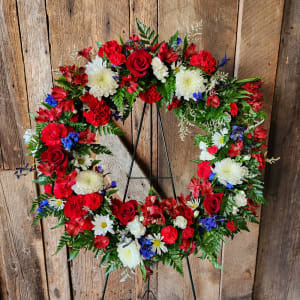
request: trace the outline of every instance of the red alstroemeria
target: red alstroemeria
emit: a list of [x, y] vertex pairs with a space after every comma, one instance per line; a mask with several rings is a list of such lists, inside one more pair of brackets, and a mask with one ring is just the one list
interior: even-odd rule
[[201, 188], [201, 181], [199, 179], [193, 178], [190, 182], [190, 186], [188, 188], [192, 193], [195, 198], [198, 198], [199, 197], [199, 193]]
[[243, 147], [243, 141], [241, 141], [243, 140], [239, 141], [235, 144], [231, 144], [231, 148], [229, 149], [228, 154], [230, 157], [234, 157], [241, 154], [241, 151]]
[[54, 194], [52, 192], [53, 186], [50, 184], [48, 184], [44, 186], [44, 189], [45, 193], [52, 194]]
[[146, 225], [152, 224], [156, 224], [154, 223], [161, 225], [165, 224], [165, 218], [163, 214], [163, 210], [160, 206], [159, 199], [155, 196], [151, 196], [149, 195], [146, 199], [144, 205], [141, 206], [141, 210], [143, 214], [144, 218], [143, 225], [148, 226]]
[[204, 196], [209, 196], [213, 195], [213, 187], [211, 186], [211, 182], [207, 181], [203, 181], [200, 185], [201, 194]]
[[76, 69], [76, 67], [74, 63], [72, 66], [60, 66], [59, 69], [63, 76], [66, 78], [67, 82], [71, 83], [72, 81], [72, 76]]
[[62, 109], [56, 106], [57, 107], [52, 108], [51, 110], [39, 108], [38, 115], [39, 116], [35, 117], [35, 121], [38, 123], [50, 122], [57, 121], [61, 115], [62, 111]]
[[261, 126], [256, 127], [254, 131], [254, 137], [255, 141], [262, 142], [266, 141], [267, 137], [267, 129], [266, 131], [263, 127], [263, 125], [259, 125]]
[[58, 102], [57, 106], [60, 110], [66, 112], [64, 111], [68, 111], [73, 112], [75, 108], [74, 103], [74, 101], [72, 100], [64, 100], [66, 101]]
[[41, 172], [46, 176], [52, 176], [52, 175], [54, 171], [54, 166], [51, 165], [47, 162], [42, 162], [38, 165], [37, 169]]
[[135, 92], [138, 86], [139, 85], [135, 82], [139, 79], [138, 78], [133, 76], [130, 74], [126, 77], [127, 76], [122, 77], [122, 82], [120, 84], [121, 87], [125, 86], [127, 87], [127, 91], [128, 93], [132, 93]]
[[181, 107], [180, 106], [180, 100], [176, 98], [173, 98], [172, 103], [169, 103], [167, 108], [169, 111], [173, 109]]
[[261, 81], [258, 81], [254, 82], [248, 82], [241, 87], [251, 93], [251, 95], [248, 95], [246, 99], [247, 101], [254, 111], [259, 111], [262, 106], [263, 98], [260, 90], [263, 83]]
[[80, 218], [82, 217], [74, 219], [64, 223], [66, 227], [65, 229], [71, 236], [75, 236], [78, 235], [79, 232], [84, 232], [84, 230], [86, 230], [91, 231], [93, 228], [93, 224], [91, 223], [91, 219], [87, 217], [88, 218]]
[[233, 117], [237, 115], [238, 111], [238, 105], [237, 107], [236, 103], [232, 102], [234, 103], [230, 103], [230, 112]]
[[85, 73], [81, 73], [79, 74], [78, 74], [74, 76], [74, 81], [73, 79], [74, 84], [84, 86], [82, 87], [86, 86], [86, 85], [88, 81], [88, 75]]
[[173, 49], [169, 47], [168, 43], [162, 43], [160, 47], [158, 55], [159, 59], [163, 62], [167, 62], [170, 63], [174, 62], [178, 60], [178, 56], [177, 53], [175, 53]]
[[194, 222], [194, 215], [193, 210], [189, 207], [185, 205], [179, 205], [176, 209], [176, 216], [182, 216], [187, 220], [187, 224], [190, 225], [192, 225]]
[[68, 92], [62, 88], [58, 87], [54, 87], [52, 88], [52, 92], [51, 94], [56, 101], [60, 102], [64, 100], [67, 96]]
[[208, 97], [206, 101], [206, 106], [209, 106], [217, 108], [220, 106], [220, 100], [218, 96], [214, 94], [212, 94], [209, 96]]
[[251, 199], [248, 199], [247, 202], [247, 207], [244, 208], [245, 210], [249, 210], [254, 214], [252, 215], [257, 216], [257, 212], [256, 211], [259, 206], [254, 203]]
[[182, 192], [178, 198], [178, 202], [183, 205], [186, 205], [189, 200], [190, 200], [191, 195], [187, 195], [185, 198], [184, 195], [183, 196]]
[[196, 47], [197, 46], [193, 43], [189, 45], [184, 51], [184, 57], [188, 59], [193, 56], [197, 54]]
[[90, 52], [93, 48], [94, 47], [90, 46], [89, 47], [82, 50], [78, 52], [78, 56], [80, 56], [90, 61], [91, 60], [90, 53]]
[[261, 170], [263, 170], [264, 169], [266, 164], [265, 157], [263, 153], [258, 153], [260, 154], [251, 154], [252, 157], [256, 159], [259, 163], [258, 169]]
[[77, 175], [77, 173], [76, 171], [72, 171], [72, 172], [63, 178], [57, 178], [54, 185], [54, 194], [56, 198], [60, 199], [64, 198], [68, 198], [72, 193], [73, 191], [71, 187], [76, 183], [76, 180], [75, 179]]
[[81, 144], [87, 143], [88, 144], [92, 144], [94, 143], [96, 134], [92, 132], [89, 128], [86, 129], [79, 133], [79, 139], [78, 143]]
[[233, 220], [230, 221], [226, 223], [226, 227], [227, 227], [229, 231], [234, 232], [237, 228], [237, 226], [235, 225]]

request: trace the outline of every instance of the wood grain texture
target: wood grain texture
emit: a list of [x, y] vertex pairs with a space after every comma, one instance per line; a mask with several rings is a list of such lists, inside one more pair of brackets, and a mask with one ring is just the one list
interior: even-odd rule
[[[237, 44], [235, 67], [235, 76], [242, 78], [261, 76], [264, 83], [263, 88], [264, 103], [263, 110], [269, 114], [264, 126], [269, 130], [272, 106], [276, 72], [279, 43], [283, 8], [283, 0], [256, 1], [247, 1], [241, 0], [239, 4], [239, 18]], [[244, 232], [236, 236], [234, 240], [229, 240], [224, 247], [224, 257], [223, 266], [225, 270], [222, 275], [222, 286], [221, 295], [223, 300], [236, 299], [252, 299], [255, 270], [257, 247], [259, 232], [259, 226], [256, 224], [249, 224], [250, 233]]]
[[[161, 39], [168, 39], [177, 29], [182, 37], [190, 26], [203, 21], [203, 27], [202, 34], [198, 43], [198, 48], [210, 51], [218, 60], [222, 60], [226, 51], [227, 57], [233, 58], [235, 51], [235, 44], [237, 20], [237, 1], [198, 1], [187, 0], [183, 1], [159, 1], [159, 19], [158, 28]], [[181, 193], [187, 194], [187, 188], [190, 179], [196, 172], [197, 166], [189, 160], [196, 158], [199, 154], [199, 148], [194, 145], [193, 137], [197, 130], [191, 130], [191, 134], [185, 138], [184, 143], [179, 139], [178, 126], [178, 122], [172, 113], [162, 113], [163, 122], [176, 188], [177, 195]], [[190, 260], [194, 281], [196, 291], [197, 299], [219, 299], [220, 277], [220, 270], [214, 269], [210, 263], [191, 256]], [[185, 275], [184, 280], [170, 268], [162, 266], [159, 271], [159, 296], [162, 299], [192, 299], [192, 292], [190, 282], [186, 265], [184, 271]], [[159, 176], [167, 176], [167, 166], [162, 142], [160, 139], [158, 152], [159, 160]], [[166, 196], [172, 196], [171, 186], [169, 182], [161, 182], [159, 187], [163, 190]], [[232, 74], [234, 60], [232, 59], [228, 64], [224, 70]], [[170, 280], [182, 283], [177, 285], [173, 284], [169, 285]]]
[[32, 219], [29, 212], [34, 196], [34, 187], [32, 174], [17, 180], [12, 171], [0, 171], [0, 219], [1, 223], [0, 230], [0, 295], [2, 300], [35, 300], [48, 299], [47, 283], [44, 258], [43, 244], [41, 238], [41, 228], [39, 225], [31, 226]]
[[[52, 74], [49, 47], [47, 23], [45, 5], [44, 1], [35, 0], [30, 2], [22, 0], [17, 0], [20, 31], [25, 69], [26, 83], [28, 96], [29, 110], [35, 114], [42, 99], [45, 99], [46, 95], [51, 92], [52, 84]], [[67, 252], [65, 248], [61, 250], [59, 254], [54, 256], [63, 228], [55, 230], [50, 230], [58, 221], [53, 218], [48, 218], [43, 220], [43, 233], [45, 252], [48, 282], [49, 296], [50, 300], [55, 299], [64, 299], [68, 300], [71, 296], [70, 292], [69, 275], [67, 259]]]
[[1, 105], [0, 112], [1, 116], [0, 121], [0, 149], [1, 155], [0, 168], [5, 169], [13, 169], [17, 167], [22, 167], [28, 160], [24, 153], [23, 136], [25, 129], [29, 128], [29, 120], [27, 104], [27, 98], [21, 45], [19, 32], [17, 10], [15, 1], [10, 1], [0, 0], [0, 91], [1, 89], [0, 97]]
[[266, 198], [270, 205], [262, 208], [262, 212], [254, 294], [254, 299], [261, 300], [278, 299], [295, 300], [300, 298], [300, 288], [299, 284], [300, 272], [300, 204], [299, 200], [300, 186], [300, 146], [299, 142], [300, 128], [300, 108], [299, 104], [300, 90], [299, 78], [300, 72], [300, 63], [299, 59], [300, 47], [300, 2], [287, 0], [285, 4], [277, 73], [273, 107], [269, 145], [269, 156], [280, 156], [280, 161], [275, 165], [267, 168], [266, 175]]

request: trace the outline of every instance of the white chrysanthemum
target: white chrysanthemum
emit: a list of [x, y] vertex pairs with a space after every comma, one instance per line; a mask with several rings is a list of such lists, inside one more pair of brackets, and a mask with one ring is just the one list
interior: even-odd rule
[[240, 191], [233, 197], [235, 198], [233, 198], [237, 206], [238, 207], [242, 207], [247, 205], [247, 197], [244, 191]]
[[168, 251], [167, 247], [166, 247], [164, 242], [163, 241], [162, 242], [163, 238], [160, 234], [161, 233], [155, 234], [155, 233], [152, 235], [148, 235], [147, 238], [151, 240], [153, 244], [152, 247], [152, 251], [158, 253], [156, 254], [160, 255], [163, 253], [161, 252], [166, 253]]
[[125, 242], [119, 244], [117, 249], [118, 255], [119, 258], [124, 266], [129, 268], [132, 269], [136, 267], [141, 261], [140, 251], [139, 253], [140, 246], [137, 241], [132, 241], [127, 238], [123, 241]]
[[215, 163], [215, 167], [213, 171], [216, 175], [220, 183], [226, 186], [228, 182], [230, 185], [234, 185], [241, 184], [243, 180], [247, 175], [248, 171], [247, 167], [243, 166], [242, 167], [242, 163], [236, 162], [232, 159], [230, 158], [227, 158]]
[[74, 159], [70, 162], [77, 168], [81, 168], [82, 170], [86, 170], [92, 165], [93, 159], [88, 155], [82, 155], [75, 152], [74, 155]]
[[92, 221], [94, 233], [95, 236], [99, 235], [103, 235], [104, 236], [109, 232], [113, 234], [114, 234], [113, 225], [113, 219], [112, 221], [109, 217], [109, 215], [104, 216], [102, 215], [95, 215], [94, 220]]
[[161, 81], [163, 83], [165, 83], [168, 76], [168, 69], [166, 65], [157, 57], [155, 57], [152, 59], [151, 66], [152, 64], [153, 73], [157, 79]]
[[218, 147], [218, 149], [222, 148], [225, 144], [225, 135], [229, 134], [228, 133], [228, 129], [226, 128], [222, 129], [220, 132], [216, 132], [212, 137], [212, 139], [213, 145], [214, 145]]
[[199, 147], [201, 150], [200, 156], [200, 160], [205, 161], [209, 161], [214, 159], [215, 157], [214, 155], [209, 153], [207, 150], [207, 144], [205, 142], [201, 141], [200, 140]]
[[114, 78], [119, 74], [106, 67], [106, 61], [105, 63], [101, 57], [95, 56], [97, 57], [86, 65], [86, 73], [88, 76], [88, 81], [87, 86], [90, 87], [90, 94], [96, 97], [100, 98], [103, 96], [107, 97], [111, 95], [115, 94], [118, 85]]
[[206, 90], [205, 84], [207, 80], [202, 76], [200, 70], [180, 70], [176, 75], [176, 95], [178, 98], [182, 97], [186, 100], [193, 98], [193, 94], [198, 92], [202, 93]]
[[187, 202], [187, 206], [191, 208], [193, 210], [195, 210], [199, 207], [200, 203], [200, 199], [193, 199], [188, 201]]
[[91, 193], [98, 192], [103, 189], [104, 183], [104, 178], [102, 174], [89, 170], [87, 171], [78, 172], [78, 173], [76, 177], [76, 182], [72, 187], [73, 190], [76, 194], [81, 195], [89, 194]]
[[61, 199], [51, 198], [49, 200], [49, 206], [54, 208], [56, 210], [62, 210], [64, 208], [65, 202], [65, 201]]
[[185, 229], [187, 225], [187, 219], [182, 216], [177, 216], [174, 222], [174, 226], [177, 227], [181, 229]]
[[24, 142], [25, 144], [29, 144], [30, 142], [33, 138], [35, 134], [35, 131], [32, 129], [27, 129], [24, 134], [23, 139], [24, 137]]
[[136, 237], [134, 238], [139, 238], [144, 235], [146, 231], [146, 227], [139, 221], [139, 216], [135, 216], [135, 219], [127, 224], [127, 228], [130, 232], [132, 234]]

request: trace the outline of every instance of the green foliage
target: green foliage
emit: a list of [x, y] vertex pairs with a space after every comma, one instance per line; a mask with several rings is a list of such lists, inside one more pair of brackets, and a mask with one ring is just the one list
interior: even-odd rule
[[99, 132], [100, 136], [105, 135], [111, 134], [115, 135], [120, 136], [124, 135], [125, 133], [121, 131], [121, 129], [112, 121], [110, 121], [110, 122], [103, 126], [100, 126], [98, 130], [99, 130]]
[[93, 153], [98, 154], [103, 154], [112, 155], [112, 152], [105, 146], [98, 144], [94, 144], [90, 146], [90, 149]]
[[171, 37], [168, 43], [169, 45], [169, 47], [174, 48], [178, 47], [177, 46], [178, 32], [178, 31], [172, 36]]
[[162, 261], [163, 263], [173, 267], [173, 268], [183, 276], [184, 276], [183, 271], [183, 266], [182, 255], [180, 249], [177, 247], [173, 247], [168, 249], [168, 253], [167, 254], [163, 256]]
[[52, 195], [47, 193], [42, 193], [44, 194], [39, 195], [33, 202], [30, 212], [31, 213], [33, 213], [39, 205], [41, 202], [42, 201], [43, 201], [52, 197], [53, 197]]
[[152, 46], [158, 43], [158, 34], [155, 35], [155, 31], [153, 30], [149, 27], [147, 27], [137, 19], [136, 20], [137, 26], [141, 37], [142, 37], [141, 41], [146, 45], [152, 45]]
[[112, 96], [112, 100], [113, 102], [116, 106], [119, 111], [120, 111], [122, 115], [124, 111], [124, 106], [123, 108], [125, 93], [125, 89], [124, 87], [120, 87], [116, 93]]
[[39, 185], [43, 185], [52, 184], [53, 183], [50, 177], [44, 176], [46, 175], [41, 174], [41, 176], [40, 174], [36, 180], [33, 180], [33, 182], [39, 184]]
[[54, 211], [55, 210], [51, 207], [49, 206], [45, 206], [41, 209], [43, 210], [37, 214], [32, 223], [32, 225], [34, 225], [43, 218], [53, 215]]
[[72, 235], [71, 237], [67, 231], [64, 231], [63, 235], [60, 238], [55, 254], [57, 254], [62, 248], [70, 243], [71, 243], [72, 239]]

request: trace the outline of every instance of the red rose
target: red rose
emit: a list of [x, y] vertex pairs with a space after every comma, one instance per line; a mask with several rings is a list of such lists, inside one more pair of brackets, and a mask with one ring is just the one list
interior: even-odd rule
[[226, 225], [229, 231], [234, 232], [237, 228], [237, 226], [235, 225], [233, 220], [231, 220], [231, 221], [226, 223]]
[[207, 149], [208, 153], [213, 154], [217, 153], [218, 151], [218, 147], [214, 145], [212, 146]]
[[212, 94], [207, 98], [206, 102], [206, 106], [211, 106], [216, 108], [220, 106], [220, 100], [218, 96], [214, 94]]
[[98, 101], [96, 105], [94, 105], [90, 106], [91, 110], [87, 112], [84, 112], [83, 114], [86, 119], [86, 121], [92, 125], [97, 127], [103, 125], [107, 124], [110, 121], [111, 117], [111, 112], [109, 107], [103, 99], [102, 101]]
[[210, 52], [206, 51], [202, 50], [204, 51], [199, 51], [199, 54], [193, 55], [190, 61], [190, 65], [196, 66], [198, 67], [207, 73], [210, 74], [216, 70], [216, 59], [213, 57], [212, 56]]
[[79, 232], [84, 232], [82, 231], [87, 230], [91, 231], [93, 229], [93, 225], [90, 218], [83, 218], [79, 217], [81, 218], [72, 219], [69, 221], [64, 223], [66, 226], [65, 230], [72, 236], [74, 236], [78, 235]]
[[172, 226], [165, 226], [161, 231], [161, 236], [163, 237], [163, 241], [167, 244], [174, 244], [178, 237], [178, 233], [176, 228]]
[[61, 108], [56, 106], [57, 107], [52, 108], [51, 110], [39, 108], [38, 115], [39, 116], [35, 117], [35, 121], [38, 123], [48, 122], [57, 121], [61, 115], [62, 111], [62, 109]]
[[81, 195], [72, 195], [67, 198], [64, 208], [64, 213], [67, 217], [71, 219], [75, 219], [83, 216], [86, 215], [87, 211], [82, 208], [85, 206], [85, 200], [83, 196]]
[[152, 59], [151, 55], [147, 51], [143, 49], [139, 49], [131, 53], [128, 57], [126, 63], [126, 65], [129, 70], [133, 75], [137, 77], [141, 77], [145, 76], [148, 72], [148, 69], [151, 63]]
[[136, 200], [131, 200], [123, 203], [119, 200], [116, 199], [112, 200], [112, 209], [113, 215], [115, 215], [119, 220], [121, 225], [126, 225], [130, 222], [134, 220], [135, 215], [137, 211], [137, 207], [138, 205]]
[[103, 196], [98, 193], [90, 193], [92, 194], [87, 194], [84, 196], [84, 200], [85, 206], [89, 207], [91, 210], [95, 210], [95, 209], [99, 208], [103, 200]]
[[193, 43], [189, 45], [184, 51], [184, 57], [188, 59], [189, 58], [197, 54], [196, 47], [197, 46]]
[[234, 157], [241, 154], [241, 151], [243, 147], [243, 141], [241, 141], [243, 140], [239, 141], [235, 144], [231, 144], [231, 148], [229, 149], [228, 154], [230, 157]]
[[68, 135], [68, 131], [64, 124], [50, 123], [41, 131], [41, 138], [42, 142], [49, 146], [61, 145], [61, 138], [63, 138], [67, 136]]
[[106, 249], [109, 244], [109, 237], [101, 235], [96, 235], [98, 236], [94, 237], [94, 244], [95, 248], [99, 249], [103, 249], [102, 248], [106, 250]]
[[94, 133], [88, 128], [88, 129], [83, 130], [79, 135], [79, 139], [78, 143], [81, 144], [87, 143], [88, 144], [93, 144], [93, 143], [95, 139], [96, 134]]
[[254, 131], [254, 139], [259, 142], [262, 142], [266, 140], [267, 136], [267, 132], [263, 127], [263, 125], [259, 125], [261, 126], [256, 127]]
[[92, 50], [92, 46], [89, 46], [89, 47], [82, 50], [78, 52], [78, 56], [80, 56], [90, 61], [91, 60], [90, 55], [90, 51]]
[[260, 154], [251, 154], [251, 156], [255, 158], [259, 163], [258, 169], [261, 170], [263, 170], [264, 169], [266, 164], [264, 154], [262, 153], [258, 153]]
[[63, 101], [67, 96], [67, 91], [59, 87], [53, 87], [52, 90], [52, 95], [55, 100], [59, 102]]
[[180, 106], [180, 100], [176, 98], [173, 98], [172, 103], [169, 102], [167, 109], [169, 110], [169, 111], [173, 109], [181, 107]]
[[144, 102], [149, 103], [154, 103], [160, 101], [162, 99], [162, 95], [159, 94], [156, 89], [157, 87], [156, 85], [152, 85], [146, 92], [142, 93], [139, 94], [139, 96]]
[[193, 228], [189, 226], [187, 226], [182, 232], [182, 239], [188, 239], [193, 237], [194, 235], [194, 228]]
[[178, 55], [174, 52], [172, 48], [169, 49], [168, 43], [162, 43], [159, 50], [158, 56], [161, 61], [164, 62], [164, 61], [170, 63], [174, 62], [178, 60]]
[[199, 177], [204, 179], [204, 180], [208, 179], [212, 171], [211, 170], [211, 164], [210, 166], [209, 161], [205, 161], [197, 165], [198, 167], [197, 174]]
[[211, 215], [215, 214], [220, 210], [222, 201], [223, 193], [216, 193], [203, 199], [203, 206], [206, 211], [209, 215]]
[[54, 193], [55, 197], [60, 199], [69, 197], [72, 193], [74, 191], [70, 188], [76, 183], [76, 180], [74, 180], [76, 177], [77, 173], [76, 171], [72, 171], [71, 173], [63, 178], [57, 178], [55, 182], [54, 189]]
[[230, 103], [230, 110], [231, 108], [230, 112], [233, 117], [237, 115], [238, 111], [238, 105], [237, 107], [236, 103], [232, 102], [234, 103]]

